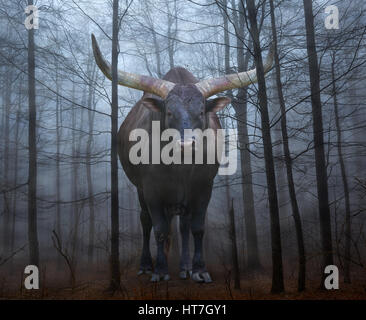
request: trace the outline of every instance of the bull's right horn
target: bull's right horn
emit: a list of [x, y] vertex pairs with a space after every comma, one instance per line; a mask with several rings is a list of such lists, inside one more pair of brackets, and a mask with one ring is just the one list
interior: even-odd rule
[[[132, 88], [154, 94], [164, 99], [166, 98], [170, 91], [174, 88], [175, 84], [169, 81], [158, 79], [152, 77], [128, 73], [122, 70], [118, 70], [118, 84], [124, 86]], [[108, 79], [112, 80], [112, 71], [110, 63], [106, 61], [101, 52], [99, 48], [98, 44], [94, 35], [91, 34], [93, 51], [96, 62], [100, 69]]]

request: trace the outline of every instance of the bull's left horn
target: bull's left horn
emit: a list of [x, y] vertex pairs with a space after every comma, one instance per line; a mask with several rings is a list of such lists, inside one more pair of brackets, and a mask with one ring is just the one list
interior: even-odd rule
[[[213, 78], [201, 81], [195, 85], [205, 98], [207, 98], [220, 92], [233, 89], [244, 87], [257, 82], [257, 77], [256, 68], [248, 71], [227, 75], [217, 78]], [[271, 45], [266, 61], [264, 65], [264, 69], [265, 75], [271, 68], [273, 63], [274, 51], [273, 45]]]
[[[118, 84], [124, 86], [132, 88], [154, 94], [164, 99], [166, 98], [169, 93], [174, 87], [176, 84], [165, 80], [157, 79], [152, 77], [129, 73], [118, 69]], [[92, 44], [94, 56], [97, 64], [101, 70], [108, 79], [112, 80], [112, 71], [110, 63], [106, 61], [101, 52], [99, 48], [98, 44], [94, 35], [91, 35], [92, 40]]]

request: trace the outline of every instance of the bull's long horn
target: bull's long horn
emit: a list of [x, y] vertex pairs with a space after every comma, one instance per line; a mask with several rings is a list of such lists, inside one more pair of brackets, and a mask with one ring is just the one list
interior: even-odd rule
[[[118, 84], [157, 95], [164, 99], [166, 98], [168, 94], [173, 88], [175, 84], [171, 82], [146, 76], [129, 73], [119, 70], [118, 71]], [[110, 63], [106, 61], [102, 54], [100, 50], [97, 42], [94, 35], [92, 33], [92, 44], [94, 56], [97, 64], [101, 70], [108, 79], [112, 80], [112, 71]]]
[[[223, 91], [247, 86], [256, 82], [257, 82], [257, 78], [256, 69], [251, 70], [234, 74], [226, 75], [222, 77], [209, 79], [202, 81], [196, 84], [196, 86], [200, 91], [203, 95], [206, 98]], [[271, 68], [273, 63], [273, 59], [274, 53], [273, 46], [271, 46], [266, 61], [264, 65], [264, 72], [267, 73]]]

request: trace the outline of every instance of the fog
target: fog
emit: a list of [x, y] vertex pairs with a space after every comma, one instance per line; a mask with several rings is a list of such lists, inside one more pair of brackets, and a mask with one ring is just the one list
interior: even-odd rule
[[[36, 214], [40, 270], [46, 273], [49, 285], [64, 287], [99, 280], [108, 285], [111, 248], [111, 83], [99, 69], [94, 59], [90, 37], [93, 32], [106, 59], [112, 62], [112, 1], [73, 1], [43, 0], [35, 3], [39, 11], [39, 29], [34, 29], [36, 125]], [[344, 281], [345, 267], [352, 283], [365, 284], [366, 235], [365, 230], [366, 159], [365, 54], [366, 9], [363, 1], [313, 1], [314, 27], [319, 73], [323, 131], [325, 167], [330, 215], [332, 255], [334, 263], [340, 270], [340, 281]], [[119, 7], [118, 68], [127, 72], [161, 78], [174, 66], [184, 67], [200, 80], [241, 72], [240, 53], [245, 57], [248, 70], [256, 67], [246, 2], [242, 13], [240, 0], [194, 1], [161, 0], [155, 1], [121, 1]], [[249, 275], [256, 274], [258, 287], [264, 280], [265, 292], [269, 292], [272, 269], [271, 213], [262, 130], [261, 104], [256, 83], [246, 87], [246, 99], [242, 100], [243, 91], [236, 89], [220, 93], [219, 96], [230, 96], [233, 102], [217, 114], [223, 128], [234, 129], [238, 136], [237, 171], [231, 176], [216, 176], [205, 222], [204, 253], [207, 267], [216, 283], [230, 286], [236, 276], [241, 277], [242, 291]], [[19, 284], [19, 278], [29, 261], [29, 60], [29, 32], [24, 26], [26, 1], [0, 1], [0, 151], [0, 286], [4, 297]], [[283, 0], [279, 4], [274, 0], [279, 62], [293, 179], [302, 226], [307, 268], [306, 281], [309, 287], [317, 287], [323, 274], [324, 250], [319, 210], [319, 177], [316, 169], [312, 98], [303, 2]], [[298, 241], [289, 189], [278, 86], [275, 67], [265, 76], [276, 183], [285, 286], [296, 291], [299, 264]], [[142, 247], [142, 231], [140, 223], [140, 206], [135, 186], [129, 181], [119, 162], [118, 170], [120, 270], [127, 290], [133, 296]], [[260, 31], [260, 44], [264, 61], [273, 40], [269, 0], [258, 6], [257, 20]], [[118, 127], [122, 123], [133, 106], [142, 96], [143, 92], [118, 85]], [[169, 273], [178, 282], [180, 245], [179, 221], [177, 216], [172, 222], [172, 238], [169, 256]], [[335, 4], [339, 7], [339, 29], [326, 29], [324, 22], [326, 5]], [[151, 252], [155, 261], [156, 245], [153, 232], [151, 238]], [[239, 276], [233, 257], [234, 241], [238, 260]], [[233, 202], [234, 221], [229, 215]], [[70, 269], [76, 278], [70, 282]], [[189, 242], [193, 253], [193, 237]]]

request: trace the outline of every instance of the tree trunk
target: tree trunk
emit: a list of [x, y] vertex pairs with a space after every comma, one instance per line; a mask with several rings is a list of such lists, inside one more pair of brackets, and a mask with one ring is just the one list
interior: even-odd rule
[[[226, 207], [228, 214], [228, 222], [229, 224], [228, 233], [231, 244], [231, 248], [232, 268], [234, 276], [234, 288], [240, 290], [240, 272], [238, 255], [237, 242], [236, 230], [235, 217], [233, 198], [231, 198], [230, 185], [229, 176], [225, 175], [224, 179], [226, 194]], [[225, 120], [223, 129], [227, 127]], [[229, 146], [227, 142], [225, 144], [225, 149]], [[226, 154], [228, 150], [225, 150], [225, 151]]]
[[[10, 188], [9, 179], [9, 163], [10, 125], [11, 96], [11, 80], [8, 74], [5, 78], [4, 103], [5, 117], [4, 140], [4, 155], [3, 153], [4, 161], [4, 171], [3, 181], [4, 189]], [[3, 253], [8, 255], [10, 248], [10, 203], [11, 200], [7, 191], [3, 193], [4, 203], [4, 215], [2, 229], [2, 235]]]
[[[93, 264], [94, 252], [95, 222], [94, 199], [94, 191], [92, 178], [91, 165], [91, 149], [93, 141], [93, 136], [95, 113], [89, 110], [88, 113], [88, 120], [89, 128], [87, 144], [86, 151], [86, 170], [87, 182], [89, 205], [89, 214], [88, 251], [88, 263]], [[93, 102], [93, 97], [94, 93], [92, 85], [89, 85], [88, 102], [88, 107], [94, 110], [95, 105]], [[90, 79], [94, 79], [96, 73], [95, 70], [95, 63], [92, 70]]]
[[[72, 166], [72, 186], [70, 189], [71, 193], [72, 205], [72, 218], [69, 223], [73, 222], [72, 231], [72, 235], [71, 250], [72, 250], [71, 257], [71, 261], [73, 270], [76, 270], [76, 258], [78, 246], [78, 239], [79, 217], [79, 206], [77, 202], [78, 196], [78, 162], [79, 160], [76, 142], [76, 108], [74, 104], [72, 104]], [[72, 92], [72, 101], [75, 101], [76, 98], [75, 93], [75, 83], [74, 81]]]
[[273, 39], [276, 77], [276, 84], [277, 88], [281, 114], [281, 126], [283, 145], [283, 149], [287, 173], [287, 179], [292, 210], [296, 232], [298, 249], [299, 260], [298, 283], [298, 291], [302, 291], [305, 290], [306, 262], [305, 248], [304, 241], [301, 218], [297, 200], [295, 186], [293, 177], [292, 162], [289, 146], [287, 127], [286, 109], [284, 97], [282, 88], [280, 64], [278, 51], [277, 34], [273, 0], [270, 0], [272, 32]]
[[241, 289], [240, 282], [240, 273], [238, 256], [237, 243], [236, 231], [235, 218], [233, 199], [231, 199], [231, 204], [229, 200], [228, 206], [229, 204], [229, 211], [230, 231], [230, 235], [232, 247], [232, 259], [234, 275], [234, 288], [239, 290]]
[[250, 29], [253, 41], [254, 55], [254, 59], [257, 71], [258, 83], [258, 96], [261, 115], [261, 120], [264, 155], [267, 181], [270, 212], [271, 232], [272, 256], [272, 293], [284, 292], [281, 238], [279, 212], [276, 185], [276, 180], [273, 155], [268, 108], [266, 85], [264, 70], [257, 23], [257, 15], [254, 0], [246, 0], [250, 25]]
[[[169, 1], [166, 2], [167, 8], [167, 17], [168, 23], [167, 21], [168, 27], [167, 33], [168, 49], [169, 63], [170, 69], [174, 68], [174, 37], [172, 33], [173, 17], [171, 10]], [[175, 20], [177, 20], [177, 17], [175, 17]]]
[[332, 77], [332, 90], [334, 107], [335, 115], [335, 119], [337, 134], [337, 145], [339, 161], [340, 166], [343, 185], [345, 201], [345, 242], [344, 265], [344, 283], [351, 283], [350, 272], [351, 248], [351, 217], [350, 200], [349, 187], [347, 178], [347, 174], [345, 164], [342, 147], [342, 129], [340, 123], [339, 111], [338, 104], [338, 98], [337, 94], [335, 70], [335, 52], [332, 57], [332, 63], [331, 67]]
[[[14, 173], [14, 187], [16, 187], [18, 182], [18, 165], [19, 143], [19, 129], [21, 118], [22, 95], [22, 81], [19, 81], [19, 91], [18, 100], [19, 98], [18, 104], [18, 108], [16, 113], [15, 138], [14, 136], [15, 145], [14, 168], [15, 168]], [[12, 217], [11, 238], [10, 249], [11, 247], [11, 252], [14, 252], [15, 248], [15, 242], [16, 224], [17, 202], [17, 190], [14, 190], [13, 197], [13, 202], [12, 209], [13, 213]]]
[[[29, 109], [29, 122], [28, 137], [29, 157], [28, 176], [29, 174], [28, 183], [28, 230], [29, 252], [29, 264], [39, 266], [39, 250], [37, 226], [37, 159], [36, 136], [36, 109], [35, 86], [35, 54], [34, 33], [34, 29], [30, 29], [28, 32], [28, 87]], [[28, 0], [28, 5], [33, 5], [33, 0]]]
[[[261, 266], [259, 258], [258, 243], [256, 220], [255, 212], [251, 162], [250, 145], [247, 122], [247, 100], [248, 90], [246, 86], [245, 88], [239, 88], [236, 98], [233, 102], [237, 123], [238, 138], [240, 150], [241, 168], [242, 192], [244, 211], [245, 230], [247, 246], [247, 267], [248, 271], [253, 271], [258, 270]], [[244, 56], [244, 35], [243, 31], [245, 27], [245, 20], [243, 2], [240, 2], [238, 10], [238, 18], [234, 15], [235, 26], [238, 31], [237, 38], [237, 56], [238, 72], [242, 72], [248, 69], [250, 54], [249, 49]]]
[[118, 10], [119, 0], [113, 0], [113, 25], [112, 48], [112, 87], [111, 120], [111, 256], [110, 260], [111, 264], [111, 276], [110, 287], [112, 291], [120, 288], [120, 273], [119, 250], [119, 207], [118, 184], [118, 169], [117, 146], [118, 120], [118, 69], [117, 71], [118, 63], [118, 35], [119, 27]]
[[[305, 18], [307, 45], [311, 91], [314, 142], [317, 189], [319, 213], [321, 237], [322, 249], [322, 268], [321, 273], [324, 280], [324, 270], [327, 265], [333, 265], [331, 221], [330, 218], [330, 212], [328, 196], [327, 170], [324, 149], [323, 125], [322, 112], [322, 108], [320, 92], [320, 79], [318, 62], [315, 39], [314, 26], [314, 18], [312, 4], [312, 0], [303, 0], [305, 13]], [[321, 285], [323, 288], [323, 280]]]
[[[60, 204], [61, 198], [61, 188], [60, 157], [60, 147], [62, 130], [61, 119], [61, 113], [60, 106], [61, 108], [59, 93], [59, 84], [58, 65], [56, 61], [56, 215], [55, 228], [61, 244], [62, 246], [62, 240], [63, 238], [61, 224], [62, 223], [61, 218], [61, 208]], [[57, 266], [60, 267], [61, 265], [61, 257], [58, 253], [57, 258]]]

